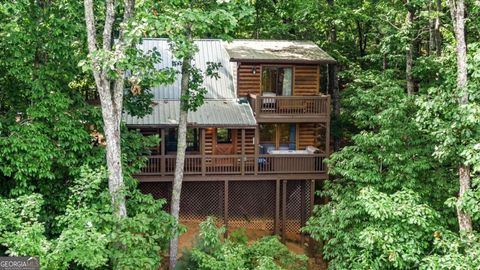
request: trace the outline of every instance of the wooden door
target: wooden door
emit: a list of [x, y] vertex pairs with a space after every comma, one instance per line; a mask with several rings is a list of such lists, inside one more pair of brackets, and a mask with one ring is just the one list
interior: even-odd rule
[[[231, 129], [217, 128], [215, 131], [215, 140], [214, 155], [233, 155], [235, 152], [236, 130]], [[228, 157], [222, 158], [216, 158], [215, 165], [233, 165], [235, 162], [234, 158]]]
[[215, 129], [215, 144], [214, 153], [217, 155], [227, 155], [234, 154], [235, 152], [236, 133], [237, 133], [235, 129], [216, 128], [218, 129]]

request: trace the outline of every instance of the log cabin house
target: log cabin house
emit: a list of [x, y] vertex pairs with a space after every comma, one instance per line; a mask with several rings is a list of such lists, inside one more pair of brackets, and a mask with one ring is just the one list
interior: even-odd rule
[[[205, 70], [208, 61], [220, 63], [219, 78], [205, 78], [204, 85], [208, 91], [203, 105], [195, 112], [189, 112], [188, 121], [187, 150], [180, 213], [182, 222], [193, 220], [202, 220], [207, 216], [215, 216], [230, 229], [240, 227], [262, 231], [266, 234], [280, 234], [283, 240], [291, 237], [304, 239], [299, 231], [312, 211], [315, 182], [328, 178], [324, 160], [329, 153], [330, 99], [321, 78], [329, 66], [336, 64], [335, 60], [313, 43], [304, 41], [236, 40], [229, 42], [209, 39], [196, 41], [198, 51], [193, 62], [195, 66]], [[126, 115], [125, 120], [129, 128], [138, 129], [145, 135], [158, 134], [161, 139], [160, 144], [151, 150], [147, 164], [136, 176], [141, 190], [158, 198], [163, 197], [170, 201], [176, 154], [178, 116], [179, 112], [180, 74], [175, 84], [153, 87], [154, 101], [152, 114], [139, 118]], [[163, 56], [159, 68], [172, 66], [173, 58], [166, 39], [145, 39], [140, 46], [146, 51], [156, 48]]]

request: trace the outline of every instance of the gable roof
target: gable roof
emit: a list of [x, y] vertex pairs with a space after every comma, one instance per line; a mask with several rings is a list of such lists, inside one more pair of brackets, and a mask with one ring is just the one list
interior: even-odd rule
[[[256, 126], [256, 121], [251, 108], [248, 104], [240, 104], [237, 99], [234, 87], [234, 82], [233, 73], [229, 57], [223, 45], [221, 40], [207, 39], [195, 40], [195, 43], [198, 47], [198, 51], [195, 55], [192, 63], [203, 71], [206, 70], [208, 61], [222, 64], [218, 71], [219, 78], [204, 77], [203, 85], [207, 90], [204, 102], [195, 112], [189, 111], [187, 121], [189, 126], [196, 126], [211, 127], [215, 126], [232, 127], [252, 127]], [[174, 83], [169, 85], [159, 85], [150, 89], [154, 97], [154, 104], [152, 113], [141, 118], [125, 114], [124, 119], [127, 125], [134, 127], [159, 126], [178, 126], [180, 107], [180, 87], [181, 75], [179, 72]], [[158, 38], [149, 38], [144, 40], [137, 46], [145, 52], [151, 51], [155, 48], [161, 54], [161, 63], [156, 64], [156, 68], [174, 67], [172, 62], [177, 61], [170, 50], [170, 47], [167, 39]], [[174, 66], [179, 71], [180, 66]]]
[[[197, 111], [188, 113], [188, 125], [195, 126], [212, 127], [216, 126], [229, 127], [253, 127], [257, 124], [251, 107], [247, 104], [239, 104], [234, 87], [234, 74], [231, 61], [239, 61], [297, 63], [335, 63], [334, 59], [312, 42], [304, 41], [247, 40], [238, 40], [228, 43], [215, 39], [201, 39], [194, 41], [199, 48], [193, 59], [194, 65], [205, 72], [208, 62], [220, 63], [222, 67], [218, 69], [219, 78], [204, 77], [203, 85], [207, 90], [204, 103]], [[179, 72], [173, 84], [156, 86], [150, 89], [154, 97], [153, 113], [140, 118], [125, 114], [124, 118], [127, 125], [134, 127], [155, 126], [177, 126], [180, 109], [180, 84], [181, 76]], [[170, 50], [168, 39], [160, 38], [146, 38], [137, 46], [145, 52], [151, 51], [155, 48], [161, 55], [161, 63], [156, 64], [156, 68], [174, 67], [172, 63], [176, 60]], [[179, 71], [179, 65], [175, 67]]]
[[281, 63], [299, 63], [322, 64], [332, 64], [336, 63], [335, 59], [333, 58], [311, 41], [298, 41], [276, 40], [234, 40], [230, 43], [225, 42], [224, 45], [230, 57], [230, 61], [241, 62], [258, 62]]

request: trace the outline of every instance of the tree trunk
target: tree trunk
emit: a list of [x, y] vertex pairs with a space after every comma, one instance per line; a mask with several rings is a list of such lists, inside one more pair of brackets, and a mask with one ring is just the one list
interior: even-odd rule
[[[336, 27], [333, 22], [333, 20], [330, 20], [329, 25], [330, 23], [330, 27], [331, 26], [328, 33], [328, 39], [331, 44], [332, 44], [336, 43], [337, 39], [337, 34]], [[334, 7], [334, 0], [327, 0], [327, 2], [330, 8], [333, 9]]]
[[357, 20], [356, 22], [358, 38], [359, 56], [361, 57], [365, 56], [364, 45], [364, 35], [361, 23]]
[[[407, 93], [408, 95], [412, 95], [414, 94], [415, 84], [413, 78], [412, 70], [413, 68], [413, 51], [414, 43], [413, 45], [413, 40], [414, 39], [410, 40], [409, 41], [406, 51], [406, 73], [407, 89]], [[414, 10], [410, 7], [408, 5], [409, 5], [409, 1], [407, 0], [407, 8], [408, 9], [406, 17], [406, 24], [409, 29], [408, 33], [409, 37], [410, 38], [411, 38], [411, 30], [414, 20]]]
[[[108, 172], [109, 191], [112, 198], [112, 208], [115, 215], [122, 218], [127, 216], [126, 201], [123, 191], [124, 185], [121, 155], [121, 142], [120, 129], [123, 105], [124, 71], [118, 71], [117, 79], [113, 80], [109, 78], [107, 70], [102, 69], [98, 59], [92, 55], [97, 51], [97, 42], [95, 20], [93, 8], [93, 0], [84, 0], [85, 17], [87, 33], [87, 42], [89, 52], [92, 58], [93, 66], [93, 74], [100, 99], [106, 144], [106, 157]], [[113, 30], [113, 26], [115, 19], [115, 0], [106, 0], [106, 10], [103, 33], [103, 42], [102, 49], [108, 51], [112, 51]], [[135, 0], [125, 0], [125, 9], [123, 18], [123, 22], [125, 23], [133, 16]], [[123, 26], [120, 30], [120, 35], [117, 48], [116, 53], [121, 55], [125, 51], [126, 47], [123, 43], [124, 30]]]
[[[470, 166], [462, 164], [458, 168], [459, 174], [459, 199], [461, 200], [464, 196], [466, 192], [471, 188]], [[470, 215], [466, 213], [461, 209], [457, 205], [457, 214], [460, 232], [464, 232], [469, 233], [472, 231], [472, 221]]]
[[[333, 117], [334, 121], [339, 121], [340, 117], [340, 98], [338, 78], [337, 71], [338, 71], [337, 64], [331, 64], [328, 66], [329, 84], [330, 92], [332, 96]], [[334, 151], [338, 151], [340, 148], [340, 140], [339, 136], [332, 136], [333, 138], [333, 147]], [[331, 142], [326, 142], [329, 143]]]
[[442, 0], [436, 0], [436, 11], [437, 13], [434, 22], [434, 33], [433, 31], [435, 45], [434, 45], [436, 53], [437, 56], [441, 56], [441, 52], [442, 48], [441, 49], [442, 42], [442, 38], [440, 30], [441, 24], [440, 17], [440, 13], [442, 10]]
[[[186, 147], [187, 119], [188, 111], [183, 109], [185, 108], [183, 99], [181, 100], [179, 121], [178, 131], [177, 150], [176, 160], [175, 175], [173, 183], [171, 205], [171, 213], [178, 223], [179, 219], [180, 205], [181, 191], [183, 179]], [[182, 65], [181, 88], [181, 97], [185, 96], [188, 92], [189, 83], [191, 66], [191, 57], [183, 58]], [[169, 268], [174, 269], [176, 265], [178, 252], [178, 237], [176, 233], [170, 242], [170, 261]], [[175, 233], [177, 228], [175, 225]]]
[[[457, 87], [459, 90], [464, 89], [467, 85], [468, 80], [467, 75], [467, 51], [465, 35], [465, 5], [464, 0], [450, 0], [451, 8], [450, 6], [456, 41], [457, 72]], [[460, 201], [462, 200], [465, 194], [471, 187], [470, 165], [460, 164], [458, 169], [459, 175], [459, 192], [458, 196]], [[457, 207], [457, 214], [460, 232], [470, 233], [472, 230], [472, 221], [470, 215], [462, 210], [458, 204]], [[468, 104], [468, 94], [464, 92], [458, 99], [459, 105], [463, 105]]]
[[[335, 64], [330, 64], [328, 67], [328, 89], [332, 96], [333, 117], [335, 121], [338, 121], [340, 117], [340, 97], [338, 79], [337, 72], [338, 74], [338, 66]], [[334, 45], [337, 41], [337, 32], [336, 27], [333, 23], [333, 21], [329, 21], [331, 26], [328, 32], [328, 40], [331, 45]], [[339, 136], [331, 136], [333, 139], [333, 147], [334, 151], [338, 151], [340, 148], [340, 140]], [[333, 9], [335, 4], [334, 0], [327, 0], [329, 7]]]
[[382, 65], [383, 71], [386, 71], [388, 68], [388, 56], [386, 52], [384, 54], [383, 52], [382, 61]]
[[260, 23], [260, 10], [259, 1], [255, 1], [255, 32], [254, 37], [257, 39], [259, 39]]
[[127, 212], [125, 202], [125, 196], [122, 192], [124, 186], [121, 162], [120, 129], [121, 117], [121, 113], [114, 110], [112, 102], [109, 102], [111, 97], [106, 97], [109, 89], [101, 89], [99, 93], [102, 111], [102, 115], [104, 126], [104, 133], [106, 141], [106, 156], [109, 179], [108, 183], [109, 185], [109, 191], [112, 197], [112, 206], [115, 214], [120, 217], [127, 217]]

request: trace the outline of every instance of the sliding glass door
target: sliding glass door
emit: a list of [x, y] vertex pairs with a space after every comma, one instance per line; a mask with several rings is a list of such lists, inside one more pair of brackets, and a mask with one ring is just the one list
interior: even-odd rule
[[267, 66], [262, 66], [262, 95], [273, 96], [292, 96], [292, 67]]
[[284, 124], [260, 124], [259, 128], [260, 141], [261, 149], [260, 153], [265, 154], [272, 150], [296, 150], [296, 124], [282, 123]]

